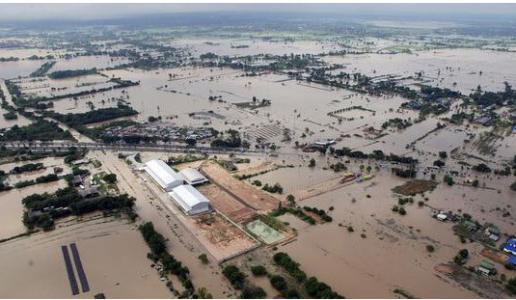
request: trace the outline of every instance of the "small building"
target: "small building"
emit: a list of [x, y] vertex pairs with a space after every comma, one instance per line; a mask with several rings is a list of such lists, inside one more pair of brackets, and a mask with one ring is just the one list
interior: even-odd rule
[[501, 233], [499, 229], [495, 226], [491, 224], [491, 225], [486, 226], [485, 230], [484, 231], [484, 235], [485, 235], [491, 240], [495, 242], [496, 242], [500, 239]]
[[83, 185], [83, 180], [81, 176], [79, 175], [75, 175], [77, 176], [74, 176], [72, 180], [72, 185], [75, 187], [79, 187], [77, 186]]
[[195, 215], [212, 211], [209, 200], [196, 189], [190, 185], [181, 185], [172, 189], [172, 191], [168, 193], [173, 199], [177, 205], [182, 209], [185, 214], [190, 215]]
[[197, 170], [192, 168], [188, 168], [181, 170], [180, 173], [184, 178], [187, 183], [193, 186], [201, 184], [208, 182], [208, 179], [202, 174]]
[[144, 170], [155, 180], [158, 185], [162, 187], [165, 191], [170, 192], [174, 188], [185, 183], [182, 175], [175, 171], [169, 166], [161, 160], [151, 160], [145, 164]]
[[84, 198], [92, 198], [97, 197], [101, 194], [100, 193], [97, 187], [89, 187], [87, 188], [78, 190], [79, 195]]
[[502, 250], [505, 252], [513, 255], [516, 256], [516, 238], [511, 238], [503, 245]]

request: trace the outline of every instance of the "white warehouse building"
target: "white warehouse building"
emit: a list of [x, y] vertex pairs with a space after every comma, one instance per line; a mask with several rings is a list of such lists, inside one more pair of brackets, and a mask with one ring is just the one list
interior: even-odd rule
[[208, 182], [208, 179], [197, 170], [192, 168], [187, 168], [182, 170], [181, 169], [180, 173], [184, 178], [187, 183], [191, 185], [197, 185]]
[[166, 191], [170, 192], [173, 188], [181, 185], [184, 183], [184, 179], [182, 175], [175, 171], [169, 166], [161, 160], [153, 160], [146, 162], [144, 170]]
[[190, 185], [181, 185], [172, 189], [172, 190], [169, 194], [180, 208], [188, 215], [195, 215], [212, 211], [209, 200], [196, 189]]

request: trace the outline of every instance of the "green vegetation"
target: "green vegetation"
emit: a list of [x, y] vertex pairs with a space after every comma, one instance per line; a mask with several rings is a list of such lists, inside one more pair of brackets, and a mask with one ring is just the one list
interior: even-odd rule
[[399, 130], [404, 129], [408, 127], [412, 126], [412, 122], [409, 120], [404, 120], [400, 118], [392, 118], [394, 119], [390, 119], [382, 124], [382, 128], [385, 129], [392, 127], [396, 128]]
[[342, 156], [346, 156], [351, 158], [360, 159], [372, 159], [380, 161], [388, 161], [395, 162], [403, 164], [417, 164], [418, 160], [411, 157], [400, 156], [393, 154], [388, 155], [384, 154], [382, 150], [375, 150], [369, 154], [367, 154], [361, 151], [354, 151], [348, 147], [344, 147], [339, 149], [330, 148], [330, 152], [339, 157]]
[[454, 262], [459, 265], [464, 265], [466, 262], [469, 256], [469, 251], [466, 249], [461, 249], [454, 258]]
[[162, 261], [164, 271], [176, 275], [179, 279], [185, 289], [185, 296], [192, 296], [195, 290], [192, 282], [190, 278], [190, 274], [189, 269], [171, 255], [168, 253], [165, 238], [154, 229], [152, 222], [148, 222], [139, 226], [139, 229], [144, 239], [148, 245], [152, 252], [148, 254], [148, 257], [154, 261]]
[[12, 169], [11, 169], [10, 173], [13, 174], [20, 174], [26, 172], [30, 172], [39, 170], [44, 169], [44, 167], [43, 163], [30, 163], [21, 166], [17, 166]]
[[316, 166], [316, 162], [315, 159], [311, 158], [309, 162], [309, 163], [308, 167], [312, 168]]
[[288, 286], [286, 281], [282, 276], [278, 275], [272, 275], [270, 278], [270, 282], [273, 287], [277, 290], [281, 292], [282, 292], [286, 290]]
[[264, 276], [268, 274], [268, 273], [265, 267], [260, 265], [256, 265], [258, 266], [253, 266], [250, 268], [253, 275], [256, 276]]
[[242, 290], [241, 295], [240, 293], [240, 298], [245, 299], [260, 299], [266, 297], [266, 293], [262, 288], [254, 286], [245, 280], [246, 277], [244, 273], [241, 272], [237, 266], [233, 265], [228, 265], [223, 268], [222, 272], [224, 276], [228, 279], [233, 287], [238, 290]]
[[228, 265], [224, 267], [222, 272], [225, 277], [229, 280], [232, 286], [236, 289], [243, 289], [245, 284], [245, 274], [240, 271], [239, 268], [234, 265]]
[[286, 214], [284, 213], [289, 213], [310, 224], [310, 225], [314, 225], [316, 224], [316, 220], [310, 216], [308, 215], [299, 207], [294, 208], [290, 207], [284, 207], [282, 206], [277, 209], [271, 212], [270, 215], [272, 217], [276, 217]]
[[261, 287], [251, 286], [247, 286], [245, 287], [244, 287], [240, 296], [241, 299], [261, 299], [266, 297], [266, 293]]
[[333, 291], [331, 287], [326, 284], [322, 282], [318, 281], [318, 279], [314, 277], [310, 277], [305, 283], [305, 288], [308, 294], [312, 297], [316, 299], [340, 299], [344, 298], [344, 297]]
[[185, 163], [193, 162], [201, 160], [206, 159], [206, 156], [201, 155], [188, 154], [184, 155], [172, 156], [168, 158], [167, 164], [171, 165], [175, 165]]
[[82, 76], [94, 74], [98, 73], [97, 72], [96, 68], [91, 68], [93, 69], [89, 69], [69, 70], [55, 71], [49, 74], [48, 75], [49, 78], [54, 79], [63, 79]]
[[[70, 215], [80, 215], [98, 210], [107, 211], [118, 211], [123, 212], [132, 218], [132, 209], [134, 202], [134, 198], [130, 197], [126, 194], [115, 196], [102, 196], [88, 199], [82, 198], [74, 188], [69, 187], [61, 189], [52, 194], [46, 193], [29, 195], [21, 200], [26, 209], [23, 217], [23, 221], [27, 228], [32, 229], [35, 227], [40, 227], [46, 230], [52, 229], [55, 219], [64, 217]], [[56, 178], [54, 176], [48, 178]]]
[[198, 257], [199, 260], [204, 264], [208, 264], [209, 262], [207, 255], [203, 253], [204, 254], [200, 254]]
[[139, 113], [127, 105], [119, 105], [118, 107], [104, 108], [90, 111], [82, 113], [75, 113], [61, 114], [54, 112], [44, 112], [49, 117], [55, 119], [62, 122], [71, 127], [76, 128], [80, 130], [82, 126], [87, 124], [101, 122], [110, 120], [122, 117], [131, 116]]
[[38, 69], [30, 74], [30, 77], [37, 77], [44, 76], [56, 63], [56, 61], [49, 61], [44, 63], [38, 68]]
[[17, 182], [14, 186], [19, 189], [22, 188], [33, 185], [41, 183], [46, 183], [55, 181], [59, 180], [59, 177], [55, 174], [47, 174], [49, 175], [45, 175], [38, 177], [34, 180], [29, 180]]
[[491, 172], [491, 168], [489, 168], [486, 164], [482, 163], [479, 164], [474, 166], [473, 165], [472, 169], [478, 172], [485, 173], [489, 173]]
[[516, 276], [515, 278], [509, 279], [505, 285], [507, 289], [511, 294], [516, 295]]
[[14, 111], [8, 111], [8, 112], [3, 114], [4, 119], [7, 120], [14, 120], [18, 119], [18, 116], [16, 112]]
[[104, 175], [102, 179], [107, 183], [109, 184], [113, 184], [113, 183], [117, 182], [117, 178], [116, 174], [111, 173], [109, 174]]
[[281, 194], [283, 193], [283, 189], [281, 185], [278, 183], [277, 183], [272, 186], [270, 186], [267, 184], [265, 184], [262, 188], [262, 190], [266, 191], [270, 193], [277, 193]]
[[68, 140], [73, 140], [72, 136], [69, 132], [62, 129], [54, 122], [50, 122], [42, 119], [35, 120], [37, 121], [26, 126], [20, 127], [17, 124], [8, 129], [4, 129], [0, 130], [0, 141], [32, 141], [36, 140], [43, 141]]
[[447, 174], [443, 177], [443, 180], [447, 185], [452, 186], [455, 184], [453, 177]]
[[235, 148], [242, 147], [246, 148], [250, 147], [248, 142], [243, 142], [240, 137], [240, 133], [237, 131], [229, 128], [223, 136], [216, 139], [211, 142], [211, 147], [218, 148]]
[[325, 211], [321, 209], [317, 209], [316, 207], [312, 207], [304, 206], [303, 209], [309, 212], [315, 213], [315, 214], [319, 215], [324, 222], [332, 222], [332, 217], [328, 215]]
[[299, 263], [296, 262], [291, 259], [289, 255], [283, 252], [279, 252], [275, 254], [274, 253], [273, 259], [276, 264], [284, 269], [295, 279], [299, 282], [303, 282], [305, 281], [307, 277], [305, 273], [299, 267]]

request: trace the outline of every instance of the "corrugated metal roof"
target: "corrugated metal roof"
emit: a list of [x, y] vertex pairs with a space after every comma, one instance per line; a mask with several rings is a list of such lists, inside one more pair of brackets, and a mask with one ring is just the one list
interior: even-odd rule
[[172, 190], [169, 194], [183, 210], [189, 214], [198, 213], [210, 210], [209, 200], [196, 189], [190, 185], [181, 185], [172, 189]]
[[168, 191], [174, 187], [179, 185], [183, 183], [183, 178], [180, 174], [176, 172], [171, 168], [164, 162], [160, 160], [151, 160], [144, 165], [146, 165], [145, 169], [158, 184], [164, 189]]
[[197, 170], [192, 168], [187, 168], [180, 171], [180, 173], [188, 183], [193, 185], [203, 183], [208, 181], [208, 179]]

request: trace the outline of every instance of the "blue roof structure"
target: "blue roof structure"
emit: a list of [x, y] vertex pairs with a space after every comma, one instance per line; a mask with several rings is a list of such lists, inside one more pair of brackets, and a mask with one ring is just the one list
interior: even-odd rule
[[516, 256], [514, 255], [510, 255], [509, 253], [508, 257], [509, 255], [509, 258], [506, 263], [506, 264], [511, 265], [512, 265], [516, 266]]
[[504, 251], [509, 252], [515, 254], [516, 254], [516, 238], [511, 238], [504, 244], [503, 249]]

